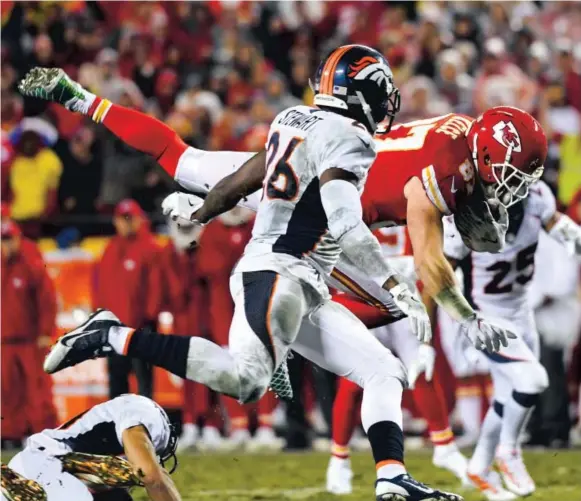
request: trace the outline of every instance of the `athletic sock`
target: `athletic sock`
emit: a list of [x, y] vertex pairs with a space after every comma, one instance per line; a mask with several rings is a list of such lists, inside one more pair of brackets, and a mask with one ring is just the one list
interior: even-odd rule
[[480, 475], [484, 474], [490, 467], [492, 463], [497, 445], [502, 424], [503, 405], [496, 401], [490, 406], [483, 422], [479, 437], [472, 457], [469, 462], [468, 469], [469, 473]]
[[521, 433], [530, 413], [538, 401], [540, 396], [539, 394], [527, 394], [513, 391], [512, 396], [504, 406], [502, 425], [500, 433], [499, 448], [507, 452], [517, 450], [518, 440]]
[[202, 337], [193, 337], [178, 335], [161, 334], [140, 329], [133, 331], [129, 330], [118, 332], [119, 339], [114, 340], [115, 334], [110, 333], [110, 343], [120, 345], [122, 338], [124, 348], [121, 354], [147, 362], [155, 366], [161, 367], [178, 376], [201, 383], [216, 391], [236, 398], [253, 399], [258, 397], [254, 395], [241, 395], [240, 379], [235, 360], [228, 350]]
[[109, 329], [108, 336], [108, 342], [113, 348], [116, 353], [120, 355], [127, 355], [128, 342], [135, 331], [135, 329], [123, 326], [124, 327], [120, 327], [114, 326]]
[[389, 421], [383, 421], [372, 424], [367, 432], [376, 465], [377, 478], [384, 478], [388, 479], [406, 473], [404, 462], [403, 433], [401, 427], [396, 423]]
[[437, 379], [427, 382], [423, 374], [417, 379], [413, 393], [414, 403], [422, 416], [427, 422], [430, 435], [430, 439], [435, 446], [448, 444], [454, 441], [454, 435], [450, 427], [446, 407], [445, 399], [442, 388]]
[[[125, 334], [124, 350], [121, 354], [131, 357], [137, 358], [143, 361], [148, 362], [155, 366], [161, 367], [180, 377], [187, 378], [187, 363], [190, 346], [190, 338], [186, 336], [160, 334], [139, 329]], [[122, 338], [123, 334], [118, 337]]]
[[349, 444], [356, 426], [357, 417], [360, 407], [360, 403], [363, 390], [356, 384], [344, 378], [340, 378], [337, 392], [333, 406], [332, 417], [332, 455], [346, 459], [349, 455]]

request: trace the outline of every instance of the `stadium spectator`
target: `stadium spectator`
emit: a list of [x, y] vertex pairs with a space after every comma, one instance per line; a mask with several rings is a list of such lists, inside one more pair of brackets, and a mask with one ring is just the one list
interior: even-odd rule
[[436, 83], [439, 94], [445, 98], [449, 105], [455, 113], [471, 114], [472, 108], [472, 93], [474, 84], [474, 80], [465, 71], [464, 64], [461, 53], [455, 49], [447, 49], [439, 54], [437, 60], [437, 76]]
[[482, 67], [476, 76], [474, 99], [475, 114], [480, 114], [490, 107], [511, 102], [516, 106], [529, 112], [533, 111], [537, 89], [536, 83], [529, 79], [523, 71], [513, 63], [509, 61], [505, 42], [500, 38], [491, 38], [485, 43]]
[[564, 83], [568, 102], [581, 113], [581, 74], [575, 68], [573, 54], [573, 45], [570, 39], [559, 39], [556, 44], [556, 48], [558, 52], [558, 68], [562, 82]]
[[[198, 226], [179, 224], [168, 220], [170, 241], [162, 250], [160, 265], [162, 269], [164, 288], [164, 309], [173, 315], [173, 333], [208, 337], [208, 320], [209, 293], [206, 282], [200, 272], [198, 243], [202, 229]], [[219, 449], [223, 443], [219, 429], [221, 422], [220, 416], [215, 412], [214, 405], [217, 400], [216, 394], [205, 386], [185, 379], [183, 387], [182, 432], [178, 447], [183, 450], [199, 446], [207, 450]], [[203, 430], [198, 426], [203, 424]]]
[[119, 59], [118, 53], [113, 49], [106, 47], [99, 52], [96, 59], [99, 71], [97, 74], [101, 79], [93, 81], [89, 88], [94, 89], [98, 94], [115, 102], [120, 102], [124, 95], [128, 94], [133, 102], [134, 106], [140, 108], [143, 104], [143, 97], [140, 90], [133, 81], [121, 76], [118, 63]]
[[41, 223], [49, 216], [55, 213], [57, 206], [57, 192], [63, 167], [61, 161], [54, 151], [44, 144], [49, 141], [54, 144], [58, 132], [47, 122], [40, 119], [24, 119], [17, 132], [19, 137], [15, 140], [15, 149], [16, 153], [10, 168], [10, 189], [13, 197], [11, 206], [12, 216], [20, 224], [24, 234], [32, 238], [38, 238], [41, 233]]
[[52, 398], [50, 377], [42, 371], [43, 350], [51, 344], [51, 337], [55, 328], [56, 306], [56, 296], [52, 282], [46, 271], [38, 250], [34, 244], [23, 239], [17, 224], [5, 218], [1, 224], [2, 282], [1, 322], [2, 332], [1, 342], [2, 370], [2, 439], [15, 441], [16, 445], [28, 434], [38, 432], [45, 428], [56, 424], [56, 415]]
[[[147, 227], [145, 216], [140, 206], [133, 199], [122, 200], [115, 208], [114, 221], [117, 235], [109, 241], [100, 260], [95, 268], [95, 279], [93, 293], [93, 308], [106, 308], [114, 312], [124, 323], [146, 327], [155, 327], [161, 307], [162, 281], [159, 263], [159, 247]], [[139, 394], [152, 397], [152, 368], [145, 363], [119, 356], [112, 356], [108, 359], [109, 377], [109, 392], [111, 398], [129, 392], [128, 374], [133, 370], [137, 378]]]
[[398, 115], [398, 120], [404, 122], [416, 120], [445, 114], [451, 111], [451, 107], [446, 100], [439, 97], [435, 84], [426, 76], [421, 75], [411, 78], [402, 89], [402, 107], [401, 111]]
[[[59, 153], [63, 163], [63, 172], [58, 193], [60, 213], [65, 216], [75, 216], [79, 217], [95, 215], [97, 213], [98, 199], [101, 182], [101, 173], [102, 159], [100, 153], [100, 146], [96, 141], [95, 133], [93, 129], [86, 127], [81, 127], [73, 136], [70, 141], [61, 147]], [[83, 233], [88, 234], [92, 228], [88, 227]]]
[[273, 110], [277, 114], [287, 108], [301, 104], [301, 101], [288, 93], [283, 75], [272, 73], [268, 78], [266, 85], [266, 102]]

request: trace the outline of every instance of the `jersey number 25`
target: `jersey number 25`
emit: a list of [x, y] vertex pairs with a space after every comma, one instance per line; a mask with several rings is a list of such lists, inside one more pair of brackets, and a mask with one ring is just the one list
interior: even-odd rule
[[266, 163], [267, 173], [266, 177], [265, 190], [266, 196], [271, 199], [293, 200], [297, 196], [299, 188], [299, 181], [289, 161], [292, 154], [297, 146], [303, 139], [294, 137], [289, 141], [283, 154], [276, 159], [279, 148], [280, 140], [280, 133], [276, 131], [272, 133], [267, 149], [270, 154]]

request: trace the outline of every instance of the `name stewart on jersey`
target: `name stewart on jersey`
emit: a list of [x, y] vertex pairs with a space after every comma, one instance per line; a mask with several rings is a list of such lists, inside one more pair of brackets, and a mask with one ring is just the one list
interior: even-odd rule
[[313, 127], [317, 123], [323, 119], [321, 117], [311, 113], [307, 114], [295, 109], [291, 109], [282, 117], [278, 119], [278, 124], [296, 128], [303, 131], [307, 131]]

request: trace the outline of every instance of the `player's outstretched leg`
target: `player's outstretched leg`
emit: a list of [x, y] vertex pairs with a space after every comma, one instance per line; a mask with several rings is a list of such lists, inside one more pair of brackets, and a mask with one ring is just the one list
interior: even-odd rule
[[[461, 481], [463, 486], [469, 486], [470, 482], [466, 475], [468, 461], [456, 445], [455, 438], [450, 426], [447, 406], [443, 389], [441, 385], [439, 372], [434, 371], [431, 381], [427, 381], [426, 374], [420, 374], [416, 380], [412, 393], [415, 405], [421, 415], [427, 422], [431, 440], [434, 446], [433, 463], [437, 467], [445, 469], [452, 473]], [[374, 331], [380, 341], [393, 348], [399, 358], [408, 370], [420, 359], [431, 359], [435, 365], [436, 351], [422, 345], [412, 333], [409, 322], [399, 322]]]
[[404, 464], [401, 398], [406, 380], [405, 370], [399, 360], [372, 335], [358, 319], [342, 306], [332, 302], [326, 302], [308, 317], [317, 330], [301, 331], [292, 347], [294, 351], [323, 368], [348, 379], [363, 388], [363, 396], [361, 410], [362, 423], [370, 442], [376, 466], [377, 478], [375, 492], [377, 501], [462, 501], [462, 496], [430, 488], [409, 475]]
[[203, 338], [161, 334], [140, 329], [136, 330], [121, 324], [111, 311], [101, 310], [94, 314], [82, 325], [73, 331], [61, 337], [51, 350], [45, 359], [44, 368], [47, 373], [54, 373], [92, 358], [102, 357], [114, 353], [140, 359], [165, 369], [180, 377], [202, 383], [214, 390], [244, 401], [252, 401], [260, 397], [266, 390], [272, 374], [272, 360], [258, 339], [253, 339], [250, 335], [247, 344], [254, 363], [249, 366], [243, 358], [237, 360], [229, 351]]
[[98, 310], [81, 326], [60, 338], [47, 355], [44, 365], [45, 372], [54, 373], [92, 358], [102, 357], [112, 353], [137, 358], [163, 368], [183, 378], [201, 383], [214, 390], [236, 398], [243, 403], [257, 400], [264, 394], [271, 382], [275, 365], [280, 368], [284, 362], [289, 346], [296, 336], [306, 309], [306, 301], [300, 285], [273, 272], [235, 273], [231, 282], [235, 305], [235, 311], [230, 331], [229, 348], [225, 349], [205, 338], [161, 334], [142, 329], [133, 329], [123, 325], [111, 311]]
[[[247, 152], [216, 152], [199, 150], [186, 145], [176, 132], [162, 122], [141, 112], [115, 104], [90, 92], [74, 81], [60, 68], [38, 68], [31, 69], [17, 87], [23, 95], [47, 100], [59, 103], [71, 111], [80, 113], [103, 125], [122, 141], [133, 148], [154, 158], [168, 174], [175, 178], [182, 187], [194, 192], [206, 193], [225, 176], [235, 171], [255, 153]], [[255, 211], [259, 197], [251, 197], [244, 203]]]
[[519, 438], [526, 424], [528, 417], [536, 404], [541, 394], [548, 386], [548, 376], [545, 369], [525, 343], [523, 338], [519, 338], [495, 355], [488, 355], [491, 360], [490, 368], [493, 379], [495, 397], [498, 402], [503, 402], [502, 406], [496, 404], [497, 412], [502, 418], [495, 460], [499, 471], [507, 488], [514, 493], [520, 496], [526, 496], [532, 494], [535, 489], [535, 484], [525, 466], [519, 444]]
[[160, 121], [143, 113], [114, 104], [107, 100], [93, 94], [74, 81], [61, 68], [43, 68], [37, 67], [30, 70], [18, 86], [19, 90], [23, 95], [47, 100], [59, 103], [70, 111], [80, 113], [89, 117], [97, 123], [101, 123], [124, 142], [134, 148], [155, 158], [170, 175], [174, 176], [181, 156], [189, 148], [173, 130]]
[[494, 455], [498, 443], [502, 422], [502, 405], [495, 400], [490, 407], [484, 420], [474, 453], [469, 462], [468, 469], [468, 477], [475, 487], [480, 490], [486, 499], [490, 501], [510, 501], [518, 498], [517, 496], [504, 488], [500, 475], [491, 468]]

